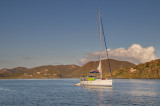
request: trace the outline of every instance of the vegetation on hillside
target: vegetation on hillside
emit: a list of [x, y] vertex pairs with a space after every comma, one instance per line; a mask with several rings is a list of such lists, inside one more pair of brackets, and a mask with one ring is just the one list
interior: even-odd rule
[[160, 77], [160, 59], [156, 60], [150, 62], [147, 62], [143, 64], [135, 65], [131, 67], [116, 69], [117, 70], [113, 70], [113, 78], [127, 78], [138, 79], [142, 78], [140, 79], [159, 79]]
[[[0, 70], [0, 79], [32, 79], [51, 78], [80, 78], [81, 76], [92, 75], [99, 77], [99, 74], [91, 74], [90, 72], [97, 69], [99, 62], [100, 61], [91, 61], [80, 67], [81, 66], [73, 65], [58, 65], [56, 66], [52, 65], [36, 67], [30, 69], [23, 67], [19, 67], [11, 69], [4, 69]], [[143, 79], [159, 79], [160, 77], [160, 59], [149, 62], [147, 62], [143, 64], [135, 65], [131, 63], [124, 61], [119, 61], [111, 59], [110, 58], [110, 62], [112, 71], [112, 77], [115, 78], [122, 78]], [[103, 60], [102, 62], [103, 78], [109, 78], [111, 77], [110, 72], [108, 65], [107, 60]]]
[[[89, 62], [84, 65], [78, 70], [75, 72], [71, 73], [71, 76], [79, 77], [89, 75], [99, 77], [99, 74], [91, 74], [90, 72], [93, 70], [97, 70], [98, 64], [99, 66], [99, 61], [93, 61]], [[134, 64], [124, 61], [120, 61], [111, 59], [110, 60], [111, 69], [113, 70], [121, 68], [133, 66]], [[102, 65], [103, 75], [104, 79], [107, 75], [107, 78], [110, 78], [111, 77], [109, 68], [108, 61], [106, 60], [102, 60]], [[78, 75], [77, 73], [78, 71]]]
[[19, 67], [12, 69], [4, 69], [0, 70], [0, 79], [40, 79], [45, 78], [43, 79], [48, 78], [61, 78], [66, 77], [66, 76], [74, 71], [75, 71], [80, 67], [76, 65], [59, 65], [55, 66], [53, 65], [49, 65], [47, 66], [42, 66], [29, 69], [23, 67]]

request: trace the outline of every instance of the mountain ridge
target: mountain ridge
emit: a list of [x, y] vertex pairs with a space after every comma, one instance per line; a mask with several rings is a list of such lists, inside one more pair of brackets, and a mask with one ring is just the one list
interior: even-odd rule
[[[99, 77], [99, 74], [90, 74], [89, 72], [97, 69], [99, 62], [100, 61], [90, 61], [82, 66], [74, 65], [75, 64], [69, 65], [47, 65], [36, 67], [31, 68], [21, 67], [16, 67], [12, 69], [7, 69], [5, 68], [0, 70], [0, 79], [36, 79], [55, 78], [80, 78], [81, 76], [88, 75], [94, 75], [98, 77]], [[141, 79], [145, 79], [143, 78], [150, 79], [160, 79], [160, 59], [159, 59], [141, 64], [136, 65], [132, 63], [126, 61], [122, 61], [111, 59], [110, 58], [110, 62], [112, 71], [112, 78], [124, 78]], [[108, 61], [106, 60], [102, 60], [102, 66], [103, 74], [103, 78], [111, 78], [110, 71], [108, 65]]]

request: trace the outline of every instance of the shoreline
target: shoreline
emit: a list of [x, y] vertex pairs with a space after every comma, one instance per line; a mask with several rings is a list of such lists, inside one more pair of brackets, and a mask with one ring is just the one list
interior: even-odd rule
[[[12, 80], [10, 79], [17, 80], [41, 80], [42, 79], [47, 80], [60, 79], [81, 79], [79, 78], [3, 78], [5, 79], [0, 78], [0, 80]], [[154, 78], [111, 78], [114, 79], [131, 79], [140, 80], [144, 79], [153, 80], [151, 79], [156, 80], [160, 80], [160, 77], [159, 79], [157, 78], [158, 79]]]

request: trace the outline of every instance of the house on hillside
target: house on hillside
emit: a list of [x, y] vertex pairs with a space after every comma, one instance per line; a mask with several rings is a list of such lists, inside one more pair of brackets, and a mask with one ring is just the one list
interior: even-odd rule
[[135, 72], [136, 70], [137, 69], [131, 68], [130, 67], [130, 72]]
[[40, 74], [40, 72], [37, 72], [37, 74]]

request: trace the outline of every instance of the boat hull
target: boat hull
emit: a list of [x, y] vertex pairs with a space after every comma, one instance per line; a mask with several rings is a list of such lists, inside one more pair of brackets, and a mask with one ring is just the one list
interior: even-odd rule
[[99, 79], [97, 79], [93, 81], [82, 81], [81, 80], [80, 85], [87, 86], [105, 86], [109, 87], [110, 86], [111, 88], [112, 84], [112, 79], [103, 80]]

